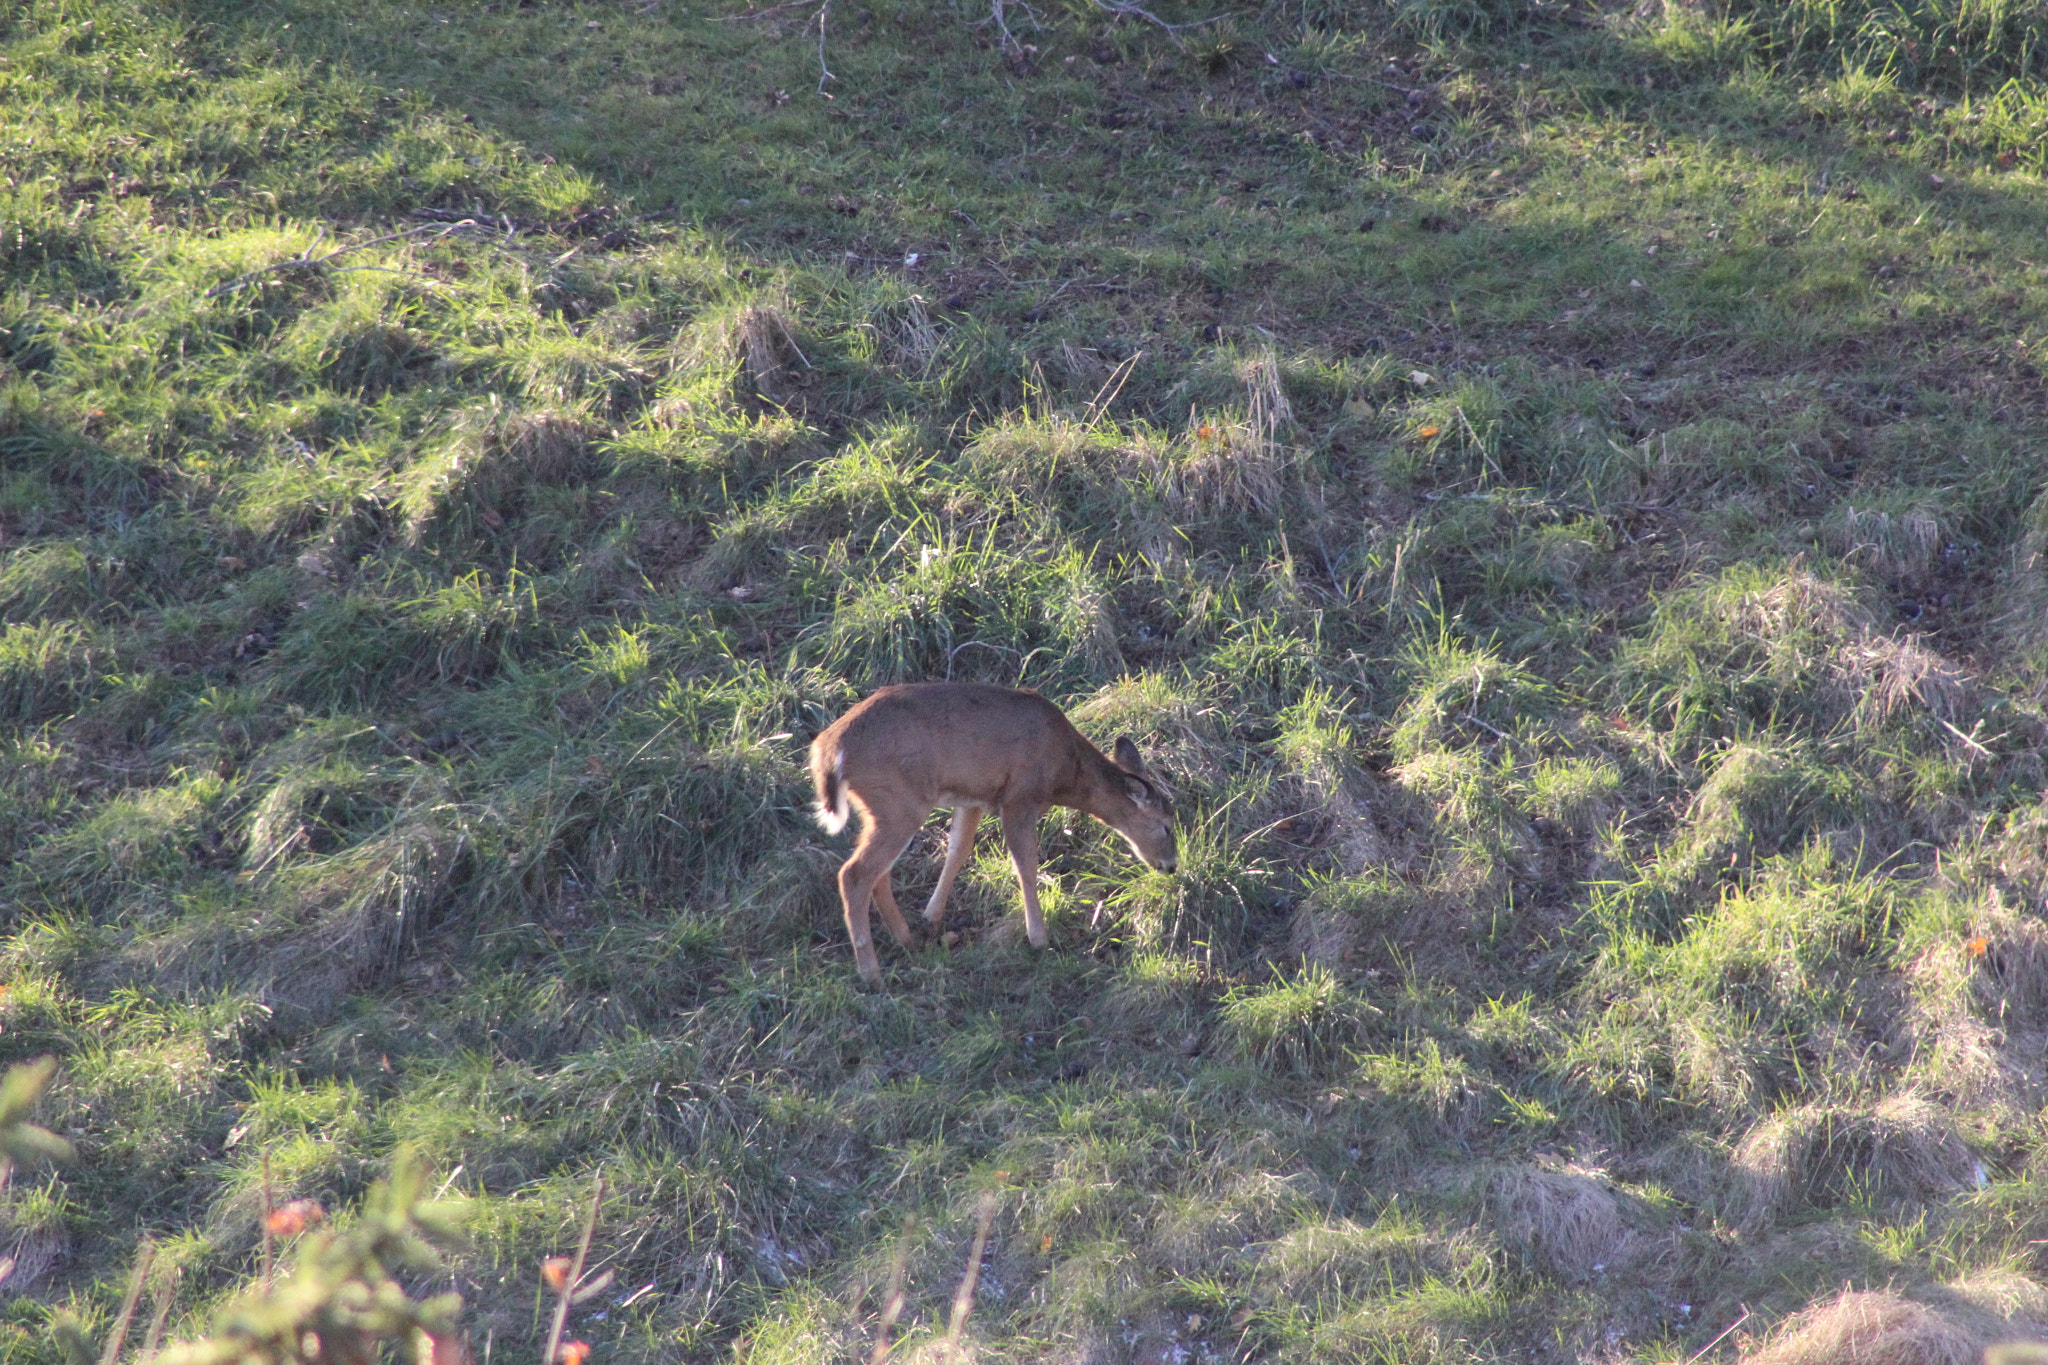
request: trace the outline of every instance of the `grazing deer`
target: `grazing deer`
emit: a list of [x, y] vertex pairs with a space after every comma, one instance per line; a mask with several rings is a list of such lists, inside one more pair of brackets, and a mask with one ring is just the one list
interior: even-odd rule
[[1035, 948], [1048, 944], [1037, 893], [1038, 820], [1054, 804], [1087, 812], [1122, 834], [1145, 864], [1170, 873], [1178, 861], [1171, 806], [1165, 794], [1146, 776], [1141, 758], [1128, 737], [1116, 740], [1114, 763], [1082, 736], [1057, 707], [1033, 691], [974, 684], [929, 683], [885, 687], [857, 705], [819, 735], [810, 749], [819, 821], [830, 834], [841, 831], [856, 808], [865, 826], [838, 879], [859, 974], [879, 986], [880, 970], [870, 937], [870, 905], [877, 907], [895, 940], [908, 949], [913, 938], [890, 889], [890, 869], [936, 807], [954, 807], [946, 859], [924, 914], [936, 933], [951, 887], [972, 846], [978, 823], [987, 812], [997, 810], [1022, 893], [1028, 939]]

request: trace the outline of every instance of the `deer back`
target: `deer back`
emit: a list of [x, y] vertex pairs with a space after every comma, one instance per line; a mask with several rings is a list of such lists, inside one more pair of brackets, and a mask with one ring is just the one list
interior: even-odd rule
[[1019, 802], [1064, 805], [1091, 789], [1105, 760], [1054, 706], [1036, 693], [983, 685], [934, 683], [888, 686], [861, 702], [821, 734], [813, 750], [834, 768], [840, 782], [868, 803], [892, 799], [929, 806], [967, 802], [990, 806]]

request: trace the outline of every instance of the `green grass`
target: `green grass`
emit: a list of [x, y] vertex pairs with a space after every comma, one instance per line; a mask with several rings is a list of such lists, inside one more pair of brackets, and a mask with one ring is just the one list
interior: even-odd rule
[[[866, 1359], [901, 1257], [900, 1354], [939, 1351], [982, 1211], [995, 1208], [966, 1340], [986, 1360], [1677, 1360], [1747, 1351], [1850, 1287], [1980, 1336], [2041, 1331], [2040, 1053], [2048, 1037], [2048, 861], [2042, 851], [2048, 424], [2040, 415], [2048, 85], [2038, 14], [2022, 5], [1273, 4], [1174, 33], [1082, 3], [1039, 6], [1006, 48], [984, 10], [860, 0], [825, 17], [823, 99], [816, 9], [501, 3], [156, 6], [71, 0], [0, 17], [0, 1062], [54, 1052], [63, 1066], [39, 1110], [78, 1155], [0, 1191], [0, 1353], [55, 1363], [60, 1312], [105, 1335], [142, 1236], [158, 1247], [142, 1310], [191, 1338], [258, 1275], [263, 1199], [317, 1198], [349, 1227], [407, 1149], [468, 1218], [427, 1291], [456, 1290], [476, 1349], [531, 1360], [547, 1337], [540, 1263], [572, 1249], [602, 1175], [594, 1261], [617, 1277], [571, 1324], [605, 1361]], [[1147, 872], [1100, 826], [1063, 812], [1042, 828], [1050, 951], [1023, 943], [1012, 873], [989, 838], [953, 893], [955, 941], [885, 954], [886, 992], [859, 989], [802, 766], [808, 738], [877, 685], [943, 677], [1039, 687], [1100, 741], [1132, 734], [1182, 814], [1178, 874]], [[898, 865], [907, 905], [936, 877], [936, 830]]]

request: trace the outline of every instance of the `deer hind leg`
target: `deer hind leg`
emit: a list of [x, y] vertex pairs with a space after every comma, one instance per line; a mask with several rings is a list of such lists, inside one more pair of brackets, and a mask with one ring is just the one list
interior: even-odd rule
[[[864, 828], [854, 853], [841, 868], [838, 877], [847, 927], [854, 949], [857, 971], [871, 985], [880, 986], [881, 974], [870, 936], [870, 907], [877, 899], [877, 885], [886, 882], [889, 871], [916, 831], [921, 818], [907, 821], [864, 807]], [[881, 895], [886, 896], [885, 923], [893, 916], [892, 932], [902, 921], [891, 894], [884, 886]]]
[[947, 855], [937, 883], [929, 899], [924, 914], [935, 933], [940, 927], [949, 895], [958, 873], [971, 851], [978, 825], [984, 813], [984, 807], [963, 803], [955, 810], [949, 835]]
[[1027, 937], [1034, 948], [1047, 947], [1048, 936], [1043, 920], [1037, 893], [1037, 879], [1039, 848], [1037, 825], [1044, 812], [1044, 807], [1006, 807], [1002, 813], [1004, 838], [1019, 881], [1025, 915]]

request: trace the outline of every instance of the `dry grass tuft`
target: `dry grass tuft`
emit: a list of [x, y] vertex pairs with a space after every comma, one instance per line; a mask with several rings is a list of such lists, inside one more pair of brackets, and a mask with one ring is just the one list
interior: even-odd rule
[[1967, 1330], [1925, 1306], [1888, 1292], [1849, 1292], [1803, 1313], [1760, 1350], [1741, 1355], [1746, 1365], [1976, 1365], [1984, 1343]]
[[[928, 378], [942, 348], [944, 337], [930, 316], [926, 301], [921, 295], [910, 294], [893, 307], [875, 310], [867, 324], [879, 334], [885, 356], [899, 372], [921, 379]], [[775, 337], [800, 358], [785, 323], [777, 313], [774, 318]], [[750, 350], [748, 363], [750, 371], [757, 373]], [[756, 308], [749, 313], [765, 311]]]
[[1653, 1247], [1643, 1228], [1648, 1212], [1636, 1198], [1617, 1190], [1602, 1170], [1576, 1165], [1503, 1164], [1486, 1176], [1483, 1197], [1489, 1219], [1507, 1245], [1517, 1248], [1531, 1268], [1569, 1283], [1585, 1284], [1639, 1262]]
[[1871, 1105], [1808, 1105], [1780, 1111], [1757, 1124], [1737, 1146], [1731, 1165], [1740, 1183], [1737, 1218], [1745, 1227], [1760, 1228], [1778, 1214], [1799, 1208], [1827, 1206], [1859, 1190], [1898, 1200], [1922, 1202], [1960, 1189], [1973, 1179], [1980, 1167], [1946, 1107], [1915, 1091], [1901, 1091]]
[[731, 340], [749, 382], [760, 395], [774, 400], [782, 390], [782, 381], [792, 361], [807, 364], [783, 311], [774, 305], [758, 304], [743, 308], [731, 321]]
[[1844, 558], [1865, 565], [1881, 576], [1893, 580], [1918, 578], [1932, 569], [1937, 562], [1942, 541], [1942, 527], [1934, 511], [1913, 505], [1893, 512], [1844, 502], [1838, 517], [1831, 517], [1827, 530], [1831, 547]]
[[1914, 1002], [1907, 1023], [1915, 1043], [1917, 1069], [1942, 1095], [1974, 1104], [1992, 1102], [2005, 1092], [2021, 1093], [2039, 1079], [2038, 1060], [2048, 1046], [2048, 921], [2015, 909], [1995, 887], [1982, 896], [1958, 906], [1953, 918], [1938, 921], [1904, 971]]
[[2048, 1330], [2048, 1289], [2008, 1272], [1993, 1272], [1919, 1291], [1924, 1303], [1887, 1291], [1869, 1292], [1847, 1291], [1798, 1315], [1760, 1346], [1742, 1352], [1743, 1365], [1977, 1365], [1988, 1345], [2017, 1340], [2040, 1341]]
[[1797, 565], [1776, 573], [1732, 572], [1674, 599], [1679, 612], [1711, 619], [1722, 639], [1723, 665], [1741, 665], [1780, 684], [1816, 685], [1829, 704], [1864, 721], [1881, 721], [1915, 706], [1943, 720], [1955, 717], [1970, 700], [1970, 680], [1955, 664], [1927, 646], [1921, 637], [1897, 635], [1882, 627], [1870, 606], [1850, 587]]
[[1271, 513], [1277, 508], [1292, 454], [1281, 440], [1281, 432], [1295, 422], [1292, 407], [1285, 394], [1278, 358], [1270, 349], [1240, 365], [1239, 376], [1246, 388], [1245, 416], [1238, 420], [1204, 419], [1191, 412], [1188, 429], [1182, 439], [1165, 446], [1140, 440], [1127, 451], [1127, 463], [1162, 490], [1170, 512], [1177, 516], [1211, 515], [1221, 512]]
[[1918, 636], [1883, 636], [1866, 630], [1842, 655], [1838, 666], [1847, 684], [1859, 694], [1859, 710], [1873, 719], [1884, 720], [1915, 706], [1944, 721], [1960, 713], [1969, 696], [1969, 678], [1953, 663], [1931, 649]]

